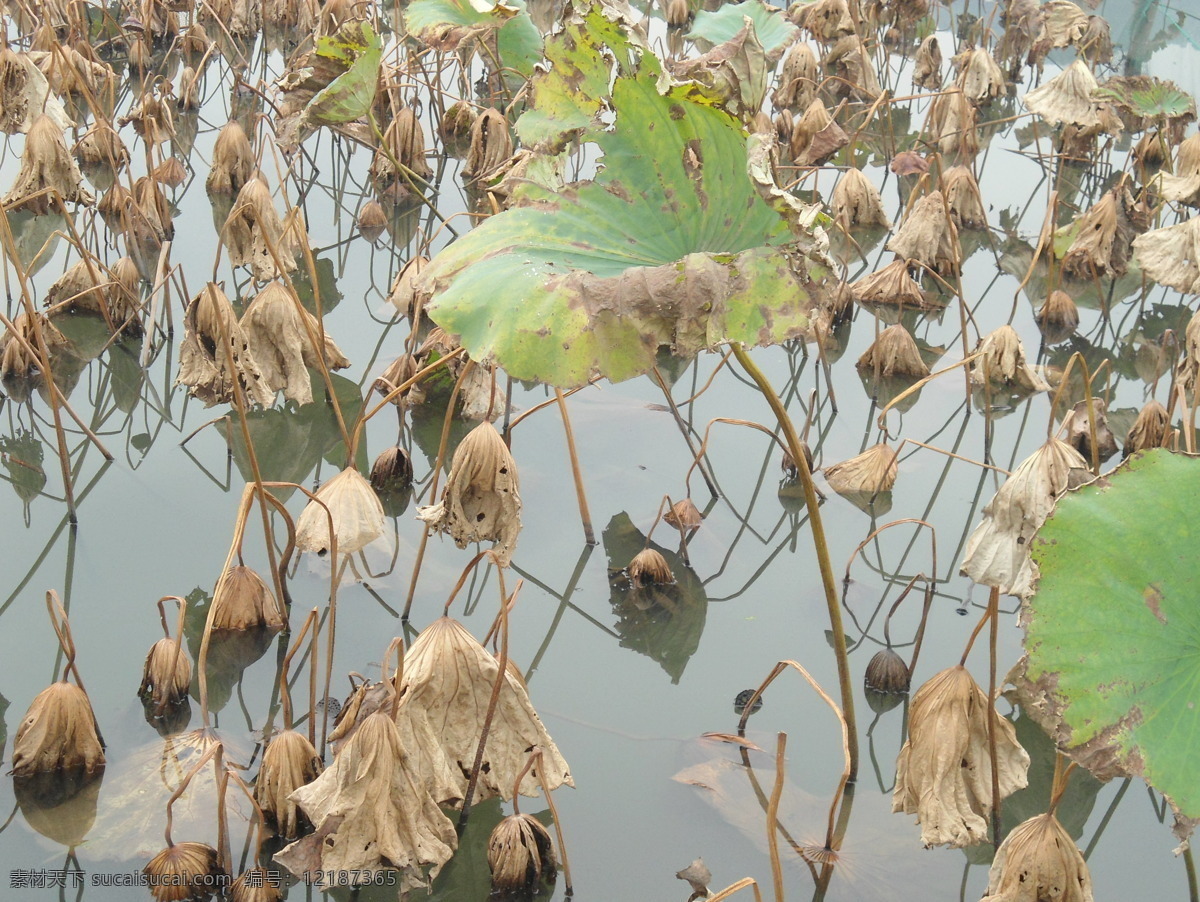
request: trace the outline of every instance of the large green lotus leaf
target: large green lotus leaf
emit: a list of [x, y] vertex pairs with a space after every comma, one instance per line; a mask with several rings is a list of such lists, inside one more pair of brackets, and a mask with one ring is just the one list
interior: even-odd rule
[[1025, 611], [1027, 663], [1020, 687], [1030, 700], [1026, 709], [1039, 718], [1061, 747], [1103, 780], [1118, 775], [1143, 776], [1187, 818], [1200, 818], [1200, 782], [1196, 777], [1194, 756], [1200, 742], [1200, 605], [1196, 602], [1200, 576], [1200, 518], [1194, 500], [1200, 496], [1200, 460], [1162, 450], [1135, 454], [1112, 474], [1063, 497], [1034, 540], [1032, 554], [1041, 576]]
[[[406, 26], [414, 37], [439, 50], [452, 51], [459, 49], [464, 43], [496, 32], [497, 46], [501, 64], [528, 79], [534, 66], [542, 57], [542, 39], [522, 0], [495, 2], [488, 0], [414, 0], [405, 11]], [[487, 60], [487, 51], [482, 54]]]
[[746, 0], [740, 3], [723, 5], [714, 11], [701, 10], [696, 15], [692, 30], [687, 36], [706, 50], [734, 39], [743, 28], [745, 18], [749, 18], [769, 62], [775, 63], [799, 35], [799, 29], [791, 23], [781, 10], [768, 6], [761, 0]]
[[528, 89], [529, 105], [516, 124], [517, 133], [523, 145], [556, 152], [581, 130], [604, 125], [601, 117], [612, 114], [610, 87], [614, 77], [632, 77], [638, 73], [661, 76], [661, 65], [617, 8], [600, 3], [584, 11], [573, 8], [565, 18], [563, 28], [546, 40], [545, 55], [550, 67], [531, 78]]
[[1118, 76], [1109, 79], [1095, 90], [1093, 96], [1095, 100], [1112, 103], [1129, 116], [1139, 119], [1153, 121], [1178, 119], [1186, 122], [1196, 119], [1196, 107], [1193, 98], [1186, 92], [1178, 88], [1174, 83], [1149, 76]]
[[315, 95], [304, 110], [303, 119], [312, 125], [338, 125], [356, 120], [367, 114], [375, 98], [382, 55], [382, 41], [369, 23], [365, 21], [344, 27], [337, 35], [318, 38], [315, 53], [347, 68], [342, 73]]
[[523, 205], [494, 216], [440, 253], [424, 271], [420, 288], [430, 297], [430, 318], [460, 339], [475, 360], [496, 360], [515, 377], [565, 386], [580, 385], [597, 373], [618, 381], [650, 370], [662, 345], [684, 356], [729, 340], [755, 344], [779, 343], [804, 330], [813, 280], [824, 276], [825, 268], [801, 253], [785, 218], [760, 197], [749, 176], [746, 134], [729, 114], [689, 99], [693, 92], [681, 85], [660, 94], [654, 72], [614, 81], [615, 127], [587, 131], [605, 155], [597, 178], [554, 192], [530, 189], [522, 193]]

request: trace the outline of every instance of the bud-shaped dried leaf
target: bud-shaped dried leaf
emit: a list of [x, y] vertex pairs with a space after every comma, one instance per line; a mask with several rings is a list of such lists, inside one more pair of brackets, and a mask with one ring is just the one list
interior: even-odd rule
[[173, 189], [178, 187], [186, 181], [188, 174], [186, 167], [177, 157], [171, 156], [154, 169], [153, 178], [158, 184], [165, 185]]
[[1023, 595], [1029, 590], [1033, 576], [1029, 550], [1033, 535], [1053, 509], [1054, 501], [1069, 488], [1079, 484], [1089, 478], [1088, 463], [1073, 447], [1057, 439], [1051, 439], [1018, 466], [984, 509], [982, 521], [968, 539], [961, 571], [978, 583], [997, 587], [1005, 594]]
[[129, 153], [119, 135], [107, 120], [100, 120], [94, 124], [76, 144], [74, 148], [74, 153], [80, 164], [85, 167], [106, 168], [112, 178], [129, 163]]
[[1026, 94], [1023, 99], [1026, 107], [1043, 118], [1051, 125], [1069, 123], [1084, 126], [1096, 126], [1101, 123], [1100, 108], [1092, 96], [1099, 85], [1084, 61], [1076, 60], [1059, 75]]
[[1093, 66], [1111, 64], [1113, 57], [1113, 48], [1110, 25], [1107, 20], [1098, 15], [1092, 15], [1087, 17], [1087, 25], [1083, 35], [1077, 40], [1077, 45], [1081, 53]]
[[276, 211], [268, 188], [261, 178], [253, 177], [240, 189], [233, 207], [222, 229], [222, 240], [229, 251], [231, 264], [248, 266], [256, 278], [265, 281], [278, 276], [278, 267], [290, 272], [296, 269], [296, 257], [307, 243], [307, 236], [299, 210], [293, 209], [285, 222]]
[[857, 226], [879, 226], [887, 228], [891, 225], [884, 211], [879, 191], [861, 170], [849, 167], [842, 175], [834, 189], [831, 204], [835, 220], [845, 229]]
[[979, 104], [985, 104], [1004, 93], [1006, 82], [1002, 71], [986, 48], [978, 47], [962, 51], [952, 59], [952, 63], [957, 71], [956, 84], [967, 98]]
[[909, 691], [911, 678], [907, 663], [891, 648], [884, 648], [877, 652], [867, 664], [864, 677], [865, 687], [883, 693], [903, 693]]
[[954, 166], [944, 171], [939, 178], [939, 186], [946, 199], [953, 221], [958, 229], [982, 230], [987, 228], [987, 221], [977, 180], [971, 170], [963, 166]]
[[1053, 49], [1066, 47], [1079, 42], [1087, 30], [1088, 16], [1080, 7], [1068, 0], [1048, 0], [1037, 12], [1038, 33], [1030, 52], [1030, 62], [1036, 64], [1040, 67], [1048, 52]]
[[833, 77], [826, 82], [837, 97], [872, 102], [881, 92], [881, 87], [875, 69], [873, 59], [864, 42], [856, 33], [840, 37], [822, 58], [822, 66]]
[[225, 874], [220, 865], [217, 851], [207, 844], [195, 842], [185, 842], [172, 845], [160, 852], [141, 871], [149, 880], [150, 893], [157, 902], [183, 902], [187, 900], [207, 898], [217, 884], [213, 878]]
[[910, 306], [921, 309], [939, 306], [928, 302], [916, 281], [909, 275], [907, 262], [903, 257], [899, 257], [887, 266], [858, 280], [850, 285], [851, 295], [859, 302], [903, 307]]
[[372, 182], [381, 193], [398, 181], [407, 185], [407, 180], [394, 163], [398, 163], [407, 170], [410, 178], [415, 175], [421, 179], [428, 179], [433, 173], [425, 158], [425, 141], [424, 132], [419, 120], [411, 107], [405, 107], [395, 116], [384, 135], [384, 145], [376, 150], [368, 173]]
[[239, 378], [249, 401], [268, 407], [275, 397], [260, 369], [228, 298], [217, 284], [209, 283], [190, 303], [185, 314], [185, 337], [180, 349], [180, 367], [176, 383], [188, 386], [191, 393], [208, 405], [233, 401], [234, 378]]
[[935, 191], [916, 201], [906, 215], [899, 228], [885, 247], [909, 261], [914, 261], [943, 275], [958, 273], [961, 256], [957, 229], [949, 213], [948, 206], [941, 191]]
[[388, 223], [387, 214], [378, 200], [372, 199], [361, 207], [356, 223], [359, 233], [369, 242], [374, 243], [384, 232]]
[[671, 508], [664, 516], [664, 520], [672, 526], [689, 530], [699, 528], [703, 521], [703, 516], [691, 498], [685, 498], [673, 504]]
[[1200, 293], [1200, 217], [1193, 217], [1181, 223], [1148, 232], [1133, 239], [1132, 247], [1144, 274], [1158, 283], [1188, 294]]
[[392, 488], [410, 484], [413, 478], [413, 469], [410, 456], [406, 450], [398, 446], [392, 446], [380, 454], [373, 464], [370, 476], [370, 483], [377, 492], [382, 492]]
[[808, 108], [815, 98], [816, 91], [820, 78], [819, 67], [815, 56], [808, 44], [803, 42], [793, 43], [779, 66], [778, 87], [773, 95], [773, 103], [781, 112], [796, 113]]
[[[1090, 462], [1092, 458], [1092, 432], [1087, 399], [1076, 403], [1064, 419], [1063, 426], [1066, 430], [1066, 441], [1079, 452], [1084, 459]], [[1107, 405], [1103, 399], [1093, 398], [1091, 402], [1091, 416], [1094, 420], [1096, 440], [1099, 461], [1103, 462], [1116, 453], [1117, 448], [1116, 439], [1108, 425], [1107, 416]]]
[[539, 888], [544, 877], [552, 881], [556, 872], [556, 861], [552, 842], [548, 830], [537, 820], [527, 813], [504, 817], [493, 830], [488, 840], [487, 855], [493, 893], [533, 893]]
[[882, 331], [879, 336], [857, 361], [856, 367], [865, 373], [882, 377], [896, 376], [921, 378], [931, 373], [921, 356], [914, 339], [903, 324], [897, 323]]
[[308, 737], [294, 730], [285, 730], [272, 737], [265, 750], [255, 786], [255, 799], [280, 836], [284, 838], [295, 838], [301, 833], [304, 823], [296, 802], [289, 797], [297, 789], [312, 782], [322, 771], [321, 761]]
[[438, 125], [438, 133], [447, 152], [455, 156], [460, 156], [470, 148], [472, 128], [477, 118], [474, 108], [468, 102], [460, 101], [447, 108]]
[[956, 86], [937, 95], [930, 104], [925, 123], [925, 128], [936, 142], [941, 153], [948, 156], [970, 157], [979, 151], [980, 142], [976, 127], [977, 117], [976, 107], [963, 91]]
[[1128, 181], [1124, 177], [1069, 227], [1076, 229], [1076, 236], [1063, 258], [1063, 269], [1067, 274], [1088, 280], [1108, 275], [1118, 276], [1125, 273], [1132, 250], [1132, 243], [1139, 232], [1144, 230], [1137, 221], [1141, 214], [1130, 190]]
[[693, 893], [691, 899], [703, 899], [711, 895], [708, 886], [712, 879], [711, 871], [705, 864], [702, 858], [696, 858], [688, 867], [677, 872], [675, 878], [685, 880], [692, 887]]
[[801, 118], [794, 123], [791, 137], [790, 152], [796, 165], [807, 166], [819, 166], [850, 141], [844, 131], [831, 117], [820, 99], [814, 99]]
[[323, 554], [330, 550], [329, 518], [332, 519], [338, 554], [349, 554], [359, 551], [384, 533], [385, 516], [381, 503], [368, 481], [354, 468], [346, 468], [322, 485], [315, 495], [325, 506], [311, 499], [298, 519], [296, 525], [296, 547], [302, 551], [311, 551]]
[[211, 168], [206, 180], [206, 189], [209, 194], [236, 195], [253, 176], [257, 168], [252, 146], [241, 124], [235, 120], [231, 120], [221, 130], [213, 149]]
[[674, 583], [675, 579], [669, 565], [661, 553], [651, 548], [645, 548], [632, 559], [626, 569], [630, 579], [635, 586], [642, 587], [653, 585], [661, 585]]
[[105, 756], [91, 704], [84, 690], [73, 684], [62, 681], [53, 684], [35, 697], [17, 729], [12, 755], [12, 773], [18, 777], [54, 771], [78, 768], [90, 772], [105, 766]]
[[1055, 289], [1049, 296], [1036, 315], [1036, 320], [1048, 342], [1055, 343], [1063, 340], [1073, 334], [1080, 322], [1078, 309], [1074, 301], [1065, 291]]
[[416, 291], [414, 286], [423, 269], [429, 262], [428, 258], [420, 256], [413, 256], [400, 269], [390, 289], [387, 299], [402, 315], [408, 317], [411, 322], [415, 322], [422, 309], [421, 303], [423, 296]]
[[943, 59], [940, 47], [936, 35], [931, 34], [922, 40], [914, 59], [913, 78], [913, 84], [915, 88], [930, 91], [936, 91], [940, 88], [942, 79], [941, 70]]
[[971, 382], [976, 385], [992, 384], [1030, 392], [1048, 391], [1050, 387], [1027, 363], [1024, 348], [1016, 331], [1006, 324], [991, 332], [982, 339], [976, 350], [979, 355], [971, 365]]
[[458, 841], [453, 826], [426, 789], [423, 777], [416, 770], [395, 723], [383, 712], [369, 715], [341, 749], [332, 764], [314, 781], [294, 791], [293, 799], [316, 827], [316, 833], [295, 842], [276, 855], [276, 860], [299, 876], [324, 871], [360, 871], [362, 882], [369, 882], [372, 870], [390, 866], [400, 870], [400, 894], [413, 888], [427, 886], [453, 854]]
[[513, 142], [508, 122], [503, 113], [495, 109], [488, 109], [478, 116], [472, 127], [470, 149], [462, 170], [463, 179], [475, 181], [488, 181], [498, 175], [513, 154]]
[[67, 148], [62, 128], [49, 116], [41, 113], [34, 121], [26, 138], [19, 171], [12, 188], [0, 201], [8, 209], [25, 209], [39, 215], [58, 209], [59, 199], [65, 202], [89, 204], [94, 202], [94, 196], [83, 187], [81, 171]]
[[[405, 658], [402, 692], [411, 693], [408, 703], [424, 709], [448, 759], [462, 773], [462, 789], [473, 766], [484, 721], [499, 670], [499, 662], [460, 623], [443, 616], [421, 631]], [[537, 715], [523, 686], [505, 673], [489, 731], [477, 786], [478, 800], [494, 797], [511, 798], [516, 778], [524, 768], [529, 749], [537, 745], [542, 751], [541, 774], [551, 791], [564, 783], [574, 785], [565, 760]], [[538, 779], [532, 774], [525, 774], [519, 790], [522, 795], [537, 795]]]
[[980, 902], [1093, 902], [1092, 883], [1086, 861], [1065, 829], [1053, 813], [1047, 812], [1024, 821], [1007, 835], [997, 851], [990, 869], [987, 894]]
[[[909, 716], [909, 737], [899, 754], [892, 811], [917, 814], [922, 828], [922, 841], [927, 847], [947, 843], [955, 847], [965, 847], [986, 840], [988, 832], [986, 816], [992, 808], [992, 768], [988, 745], [990, 700], [962, 665], [939, 672], [913, 695]], [[995, 726], [999, 794], [1001, 799], [1026, 786], [1030, 755], [1018, 744], [1012, 722], [996, 715]]]
[[153, 645], [144, 663], [143, 676], [138, 694], [146, 703], [151, 703], [158, 709], [178, 704], [186, 699], [192, 675], [192, 663], [186, 651], [174, 639], [162, 638]]
[[1153, 399], [1143, 407], [1133, 425], [1129, 430], [1125, 440], [1124, 457], [1136, 451], [1169, 446], [1175, 434], [1175, 430], [1170, 427], [1170, 418], [1165, 406]]
[[[343, 369], [351, 364], [326, 331], [323, 335], [318, 319], [306, 310], [288, 287], [279, 281], [273, 281], [262, 289], [245, 310], [239, 324], [271, 392], [282, 390], [287, 398], [304, 405], [313, 401], [308, 368], [320, 369], [322, 358], [329, 369]], [[318, 353], [315, 342], [323, 339], [323, 353]]]
[[831, 42], [843, 35], [851, 35], [855, 33], [854, 21], [849, 8], [848, 0], [817, 0], [817, 2], [797, 5], [792, 13], [794, 23], [811, 32], [816, 39], [825, 42]]
[[48, 306], [62, 305], [61, 309], [91, 312], [104, 315], [105, 311], [115, 326], [119, 326], [140, 313], [139, 295], [140, 283], [136, 268], [128, 258], [121, 258], [110, 272], [94, 259], [80, 260], [55, 281], [46, 292], [44, 303]]
[[449, 534], [461, 549], [469, 542], [494, 541], [498, 564], [507, 567], [516, 545], [521, 526], [520, 511], [519, 481], [515, 462], [503, 439], [492, 424], [486, 420], [467, 434], [456, 449], [441, 500], [437, 505], [418, 509], [418, 515], [432, 530]]
[[[12, 320], [13, 330], [6, 329], [0, 337], [0, 376], [7, 380], [13, 377], [28, 379], [40, 376], [42, 365], [38, 355], [34, 321], [25, 312]], [[69, 341], [43, 314], [35, 314], [45, 342], [52, 353], [57, 349], [67, 347]]]
[[274, 630], [283, 627], [285, 618], [269, 586], [258, 573], [244, 565], [237, 565], [227, 570], [218, 581], [213, 593], [211, 622], [214, 630], [251, 630], [263, 627]]
[[857, 494], [872, 495], [891, 490], [894, 485], [898, 470], [896, 451], [883, 442], [869, 448], [857, 456], [824, 468], [824, 474], [831, 488], [840, 494]]
[[692, 20], [693, 13], [687, 0], [666, 0], [665, 9], [665, 16], [668, 27], [675, 28], [683, 28]]

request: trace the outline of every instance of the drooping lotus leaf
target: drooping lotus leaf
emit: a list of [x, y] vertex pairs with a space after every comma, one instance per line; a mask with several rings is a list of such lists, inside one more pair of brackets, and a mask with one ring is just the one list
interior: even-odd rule
[[[574, 387], [598, 373], [618, 381], [650, 370], [662, 345], [684, 355], [730, 340], [762, 345], [797, 337], [806, 328], [812, 290], [827, 271], [815, 237], [794, 234], [784, 216], [762, 197], [750, 175], [746, 133], [734, 117], [694, 98], [694, 86], [660, 85], [660, 64], [646, 52], [633, 75], [616, 77], [611, 90], [612, 128], [601, 127], [577, 102], [563, 102], [573, 123], [584, 119], [583, 137], [598, 144], [604, 159], [596, 179], [574, 183], [557, 192], [526, 185], [511, 209], [490, 218], [435, 257], [416, 284], [431, 318], [448, 332], [456, 334], [474, 359], [499, 362], [514, 377]], [[602, 29], [606, 20], [595, 10], [586, 18]]]
[[1027, 661], [1018, 685], [1028, 700], [1024, 708], [1039, 719], [1064, 750], [1103, 780], [1119, 775], [1141, 776], [1166, 795], [1182, 818], [1200, 818], [1200, 786], [1195, 779], [1194, 751], [1200, 740], [1200, 644], [1200, 608], [1196, 604], [1196, 587], [1200, 582], [1200, 563], [1195, 552], [1200, 526], [1193, 501], [1200, 489], [1200, 460], [1159, 449], [1135, 454], [1112, 474], [1063, 497], [1034, 540], [1032, 554], [1041, 574], [1025, 611]]
[[790, 22], [782, 10], [767, 5], [761, 0], [745, 0], [740, 3], [723, 5], [714, 11], [701, 10], [696, 15], [692, 30], [687, 36], [705, 50], [733, 39], [744, 28], [744, 19], [749, 18], [753, 24], [755, 33], [766, 54], [768, 62], [775, 63], [799, 35], [799, 28]]
[[368, 21], [362, 21], [343, 28], [337, 35], [318, 38], [315, 53], [347, 68], [315, 95], [304, 110], [303, 119], [313, 125], [336, 125], [351, 122], [367, 114], [375, 98], [382, 55], [382, 42]]
[[[405, 10], [405, 21], [410, 33], [418, 39], [440, 50], [449, 51], [458, 50], [465, 42], [495, 33], [500, 65], [514, 70], [527, 79], [542, 56], [542, 39], [522, 0], [415, 0]], [[496, 61], [487, 60], [494, 65]]]

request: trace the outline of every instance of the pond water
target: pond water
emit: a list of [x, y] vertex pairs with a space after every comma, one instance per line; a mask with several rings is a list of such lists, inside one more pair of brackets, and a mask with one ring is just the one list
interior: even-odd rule
[[[914, 685], [956, 662], [987, 603], [987, 592], [958, 574], [964, 543], [1003, 477], [973, 460], [1010, 470], [1046, 440], [1050, 394], [1004, 404], [966, 397], [961, 370], [953, 370], [887, 415], [890, 434], [957, 454], [905, 445], [894, 491], [862, 507], [828, 490], [821, 511], [838, 577], [857, 546], [890, 521], [918, 518], [936, 527], [936, 564], [927, 533], [907, 523], [872, 540], [854, 562], [844, 600], [863, 760], [839, 862], [824, 892], [797, 846], [821, 842], [842, 760], [840, 734], [827, 706], [793, 673], [784, 673], [749, 722], [749, 770], [730, 744], [702, 736], [736, 731], [735, 698], [783, 660], [798, 660], [832, 694], [838, 684], [822, 587], [801, 496], [780, 481], [779, 450], [761, 433], [722, 423], [711, 427], [706, 460], [719, 497], [688, 467], [711, 419], [723, 416], [776, 426], [765, 400], [735, 364], [719, 368], [719, 354], [665, 367], [687, 440], [653, 378], [597, 383], [567, 400], [597, 540], [584, 544], [561, 418], [552, 404], [520, 421], [512, 433], [525, 521], [506, 586], [524, 580], [510, 623], [508, 654], [524, 673], [533, 703], [570, 765], [576, 786], [555, 793], [578, 899], [686, 899], [689, 889], [674, 873], [703, 856], [715, 890], [751, 876], [770, 893], [765, 802], [773, 784], [776, 734], [787, 734], [781, 858], [788, 899], [978, 899], [985, 891], [991, 848], [923, 850], [912, 816], [890, 813], [896, 758], [904, 738], [908, 703], [875, 714], [862, 693], [862, 670], [884, 641], [884, 614], [918, 572], [937, 579]], [[207, 68], [200, 111], [175, 113], [187, 181], [171, 193], [176, 233], [169, 252], [174, 337], [106, 342], [102, 328], [83, 317], [58, 320], [86, 355], [68, 401], [115, 458], [109, 464], [70, 420], [65, 424], [79, 526], [69, 524], [50, 410], [41, 396], [0, 406], [2, 565], [0, 576], [0, 682], [6, 771], [21, 713], [63, 666], [43, 600], [54, 589], [69, 612], [79, 666], [107, 744], [108, 767], [97, 793], [71, 809], [41, 810], [0, 779], [2, 898], [140, 899], [147, 890], [99, 886], [101, 875], [135, 874], [161, 846], [168, 791], [152, 775], [164, 745], [136, 696], [144, 654], [162, 634], [154, 603], [165, 594], [206, 602], [226, 559], [241, 491], [250, 474], [240, 438], [227, 442], [228, 404], [208, 409], [176, 384], [185, 300], [215, 275], [232, 297], [250, 292], [249, 276], [220, 256], [213, 211], [203, 189], [217, 132], [234, 113], [269, 134], [257, 94], [233, 90], [229, 62], [216, 56]], [[1122, 438], [1138, 408], [1166, 390], [1140, 365], [1168, 327], [1181, 335], [1192, 311], [1180, 294], [1148, 284], [1098, 285], [1110, 308], [1081, 296], [1082, 321], [1074, 338], [1046, 349], [1034, 319], [1042, 276], [1022, 290], [1056, 171], [1063, 211], [1087, 209], [1126, 164], [1130, 138], [1122, 136], [1092, 169], [1054, 168], [1045, 127], [1035, 136], [1028, 116], [998, 127], [976, 162], [990, 232], [964, 234], [963, 294], [979, 335], [1010, 321], [1037, 363], [1060, 369], [1076, 349], [1095, 367], [1107, 359], [1113, 431]], [[355, 231], [355, 215], [368, 198], [369, 152], [324, 130], [310, 138], [286, 188], [303, 210], [319, 272], [326, 327], [353, 364], [334, 378], [350, 417], [388, 363], [404, 351], [409, 328], [385, 299], [396, 272], [425, 240], [438, 250], [449, 236], [419, 207], [373, 245]], [[389, 509], [388, 529], [341, 573], [331, 696], [345, 698], [351, 671], [377, 681], [390, 637], [411, 636], [437, 617], [474, 551], [431, 537], [413, 586], [422, 528], [414, 513], [436, 459], [442, 409], [412, 410], [399, 438], [412, 451], [418, 483], [412, 500]], [[1186, 899], [1187, 878], [1161, 797], [1136, 780], [1100, 784], [1079, 772], [1060, 808], [1103, 898]], [[812, 413], [809, 437], [819, 467], [849, 458], [880, 439], [877, 404], [853, 365], [877, 334], [871, 311], [859, 308], [821, 364], [811, 343], [753, 351], [799, 423]], [[1199, 22], [1185, 9], [1158, 3], [1106, 4], [1120, 66], [1200, 88]], [[337, 472], [344, 453], [327, 403], [251, 413], [250, 426], [263, 476], [315, 487]], [[252, 777], [264, 728], [278, 724], [278, 638], [249, 665], [211, 680], [212, 722]], [[652, 537], [671, 558], [679, 585], [668, 606], [642, 606], [609, 578], [641, 548], [664, 497], [691, 497], [706, 517], [680, 560], [676, 535], [660, 524]], [[486, 835], [511, 807], [492, 800], [475, 808], [457, 854], [433, 884], [433, 897], [465, 901], [487, 897]], [[928, 101], [895, 108], [892, 134], [870, 139], [856, 161], [882, 191], [887, 215], [896, 222], [909, 189], [886, 169], [890, 149], [910, 147]], [[1024, 717], [1014, 716], [1034, 760], [1029, 789], [1005, 804], [1007, 827], [1045, 809], [1053, 763], [1049, 743]], [[960, 315], [954, 303], [941, 315], [902, 317], [937, 370], [963, 359]], [[328, 613], [330, 562], [303, 554], [290, 581], [293, 631], [310, 608]], [[495, 573], [480, 571], [466, 583], [450, 612], [481, 638], [497, 614]], [[834, 241], [851, 281], [889, 262], [883, 234], [856, 233], [864, 257]], [[442, 216], [470, 209], [453, 158], [439, 158], [435, 179]], [[1015, 599], [1003, 598], [998, 658], [1001, 677], [1021, 653]], [[74, 223], [100, 258], [113, 262], [122, 245], [91, 212], [78, 212]], [[61, 240], [43, 254], [30, 286], [37, 298], [76, 257]], [[386, 409], [366, 427], [362, 464], [397, 441], [397, 419]], [[14, 874], [82, 868], [83, 888], [18, 888]], [[241, 80], [267, 86], [283, 71], [280, 53], [254, 48]], [[890, 622], [892, 640], [906, 656], [921, 612], [914, 592]], [[514, 384], [511, 403], [518, 414], [554, 397], [545, 387]], [[267, 572], [258, 513], [247, 526], [246, 563]], [[7, 140], [0, 180], [13, 181], [24, 138]], [[9, 215], [15, 234], [39, 248], [42, 223]], [[828, 200], [836, 169], [811, 175], [801, 187]], [[885, 80], [906, 94], [909, 70], [894, 56]], [[981, 641], [968, 665], [986, 686], [988, 652]], [[146, 171], [140, 142], [124, 127], [135, 175]], [[985, 118], [1004, 119], [1024, 112], [1012, 99], [990, 107]], [[286, 163], [269, 150], [261, 164], [275, 187]], [[15, 270], [8, 266], [9, 319], [21, 309]], [[245, 856], [246, 822], [234, 819], [233, 856]], [[395, 889], [362, 887], [357, 899], [394, 898]], [[202, 621], [192, 613], [186, 643], [196, 653]], [[952, 17], [940, 9], [943, 46], [953, 46]], [[301, 883], [286, 890], [292, 900], [322, 895]], [[1043, 79], [1073, 58], [1053, 55]], [[174, 838], [214, 842], [215, 824], [205, 833]], [[303, 499], [283, 493], [294, 517]], [[400, 620], [412, 587], [410, 625]], [[536, 799], [524, 809], [548, 817]]]

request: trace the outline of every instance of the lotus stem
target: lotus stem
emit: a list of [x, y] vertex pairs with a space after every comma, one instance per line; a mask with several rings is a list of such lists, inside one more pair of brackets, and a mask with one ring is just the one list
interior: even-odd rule
[[999, 589], [993, 585], [989, 594], [988, 614], [990, 618], [989, 631], [989, 680], [988, 703], [988, 746], [991, 774], [991, 793], [992, 809], [991, 813], [993, 846], [997, 853], [1002, 839], [1001, 810], [1001, 798], [999, 784], [997, 739], [998, 715], [995, 705], [997, 684], [997, 650]]
[[775, 777], [769, 801], [767, 813], [767, 837], [772, 876], [776, 902], [784, 902], [784, 888], [782, 871], [778, 847], [777, 826], [779, 805], [785, 781], [785, 765], [786, 733], [778, 732], [775, 761]]
[[[316, 654], [316, 638], [317, 609], [313, 608], [307, 616], [301, 629], [285, 655], [280, 671], [279, 685], [284, 729], [290, 731], [293, 727], [293, 710], [288, 681], [288, 674], [292, 658], [299, 649], [310, 628], [314, 630], [311, 648], [314, 661]], [[312, 722], [310, 718], [310, 734], [312, 731]]]
[[[549, 807], [557, 838], [564, 876], [565, 886], [565, 896], [569, 898], [573, 893], [573, 887], [567, 850], [562, 830], [560, 818], [550, 788], [545, 779], [543, 769], [539, 766], [536, 771]], [[535, 748], [533, 754], [540, 766], [544, 760], [541, 748]], [[516, 797], [514, 793], [514, 810], [516, 806]], [[516, 783], [519, 787], [520, 780]]]
[[708, 897], [706, 902], [721, 902], [748, 886], [752, 889], [756, 902], [762, 902], [761, 894], [756, 881], [753, 878], [747, 877], [740, 880], [720, 891], [716, 894]]
[[694, 466], [698, 467], [712, 498], [719, 498], [719, 492], [713, 479], [701, 462], [703, 451], [697, 452], [693, 446], [687, 425], [680, 413], [671, 391], [657, 366], [651, 371], [663, 392], [669, 408], [688, 448], [693, 454]]
[[813, 541], [825, 594], [838, 670], [839, 686], [847, 736], [848, 780], [852, 782], [856, 779], [858, 767], [858, 742], [853, 695], [846, 640], [827, 542], [821, 518], [816, 488], [792, 421], [770, 382], [753, 361], [742, 345], [734, 343], [731, 347], [738, 361], [756, 383], [775, 414], [787, 440], [788, 446], [797, 466], [797, 472], [803, 487]]
[[[168, 672], [172, 674], [177, 673], [177, 669], [182, 650], [182, 641], [184, 632], [187, 603], [185, 599], [179, 596], [165, 596], [159, 600], [157, 604], [166, 638], [171, 638], [167, 628], [163, 601], [172, 600], [177, 601], [178, 609], [176, 631], [174, 639], [174, 650], [170, 667]], [[160, 717], [168, 706], [170, 698], [168, 694], [164, 694], [155, 707], [155, 715]]]
[[586, 544], [591, 545], [597, 544], [593, 529], [575, 442], [574, 435], [563, 393], [560, 388], [555, 387], [555, 397], [562, 417], [578, 505]]
[[[385, 684], [391, 681], [393, 691], [389, 715], [390, 719], [394, 722], [397, 717], [399, 701], [404, 673], [404, 640], [400, 637], [396, 637], [391, 640], [385, 653], [382, 676]], [[390, 675], [387, 672], [387, 663], [390, 659], [393, 651], [396, 651], [397, 665], [395, 673]]]

